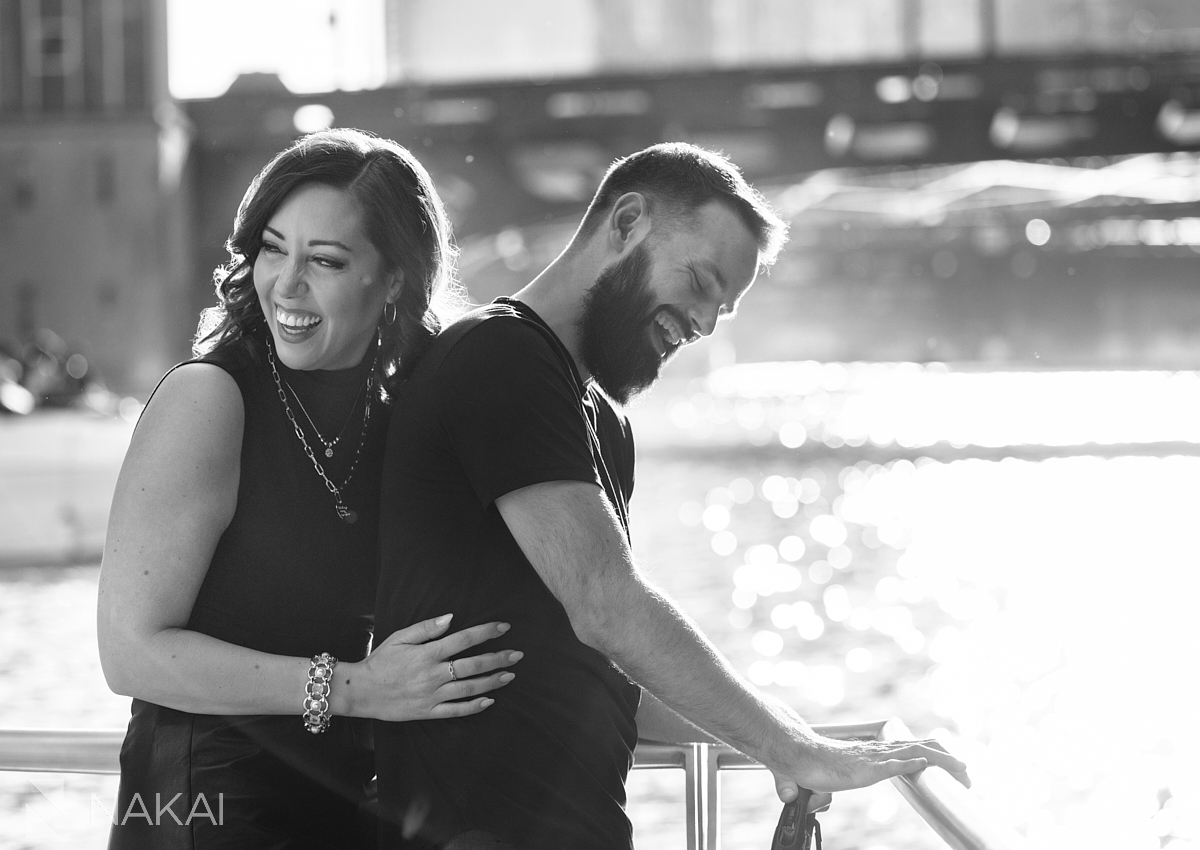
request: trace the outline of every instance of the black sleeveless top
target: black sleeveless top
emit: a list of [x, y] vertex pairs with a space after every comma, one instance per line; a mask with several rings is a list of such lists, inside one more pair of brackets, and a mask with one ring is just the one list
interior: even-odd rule
[[[349, 485], [341, 491], [344, 504], [358, 516], [352, 525], [339, 518], [334, 497], [307, 456], [282, 403], [263, 347], [257, 346], [257, 357], [241, 351], [219, 353], [201, 360], [222, 367], [237, 381], [246, 408], [236, 514], [219, 541], [187, 627], [232, 643], [273, 654], [305, 657], [328, 651], [340, 660], [361, 661], [367, 650], [378, 572], [379, 494], [383, 443], [387, 428], [387, 408], [377, 397], [372, 400], [367, 431]], [[293, 415], [329, 480], [339, 487], [350, 471], [360, 439], [366, 380], [373, 363], [369, 355], [357, 368], [337, 371], [292, 371], [274, 358]], [[334, 439], [343, 427], [332, 458], [325, 457], [325, 447], [315, 438], [308, 416], [326, 441]]]
[[[281, 402], [263, 344], [257, 342], [252, 351], [228, 350], [201, 359], [228, 371], [241, 391], [245, 412], [238, 497], [234, 517], [221, 537], [193, 607], [188, 628], [228, 642], [274, 654], [308, 657], [326, 651], [343, 661], [360, 661], [368, 650], [378, 568], [379, 488], [388, 409], [374, 397], [364, 439], [362, 412], [371, 357], [349, 370], [297, 372], [278, 364], [279, 379], [292, 387], [321, 434], [330, 441], [346, 426], [329, 459], [292, 392], [285, 389], [291, 410], [327, 476], [340, 488], [359, 450], [353, 477], [343, 491], [343, 504], [358, 515], [355, 524], [345, 523], [335, 510], [335, 501], [307, 455]], [[121, 756], [121, 779], [109, 848], [238, 848], [247, 847], [336, 848], [374, 847], [374, 764], [370, 720], [335, 716], [326, 732], [313, 736], [300, 719], [304, 682], [298, 682], [294, 715], [215, 716], [184, 712], [136, 699]]]

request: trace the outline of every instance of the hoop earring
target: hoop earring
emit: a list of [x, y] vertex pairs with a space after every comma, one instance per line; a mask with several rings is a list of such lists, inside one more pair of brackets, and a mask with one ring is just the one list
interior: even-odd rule
[[[385, 302], [383, 314], [385, 324], [390, 326], [396, 322], [398, 312], [395, 302]], [[391, 309], [391, 314], [389, 318], [388, 310], [389, 306]]]

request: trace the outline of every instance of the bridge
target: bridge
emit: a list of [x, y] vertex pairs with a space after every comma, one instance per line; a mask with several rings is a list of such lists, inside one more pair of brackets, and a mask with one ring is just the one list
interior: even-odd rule
[[590, 195], [603, 169], [617, 156], [663, 140], [685, 139], [727, 151], [755, 181], [772, 182], [824, 168], [901, 166], [999, 159], [1056, 159], [1062, 162], [1135, 153], [1195, 150], [1200, 143], [1200, 54], [1177, 53], [1149, 55], [1094, 55], [838, 66], [772, 67], [463, 84], [415, 85], [317, 95], [290, 95], [275, 78], [244, 79], [221, 98], [184, 104], [195, 128], [196, 177], [202, 194], [230, 180], [240, 194], [247, 168], [256, 168], [302, 130], [328, 122], [370, 130], [406, 144], [429, 166], [453, 211], [460, 235], [534, 222], [577, 209]]

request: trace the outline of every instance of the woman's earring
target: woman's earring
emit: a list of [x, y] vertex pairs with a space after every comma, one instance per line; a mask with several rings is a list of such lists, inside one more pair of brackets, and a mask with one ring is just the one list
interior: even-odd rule
[[[383, 313], [385, 324], [390, 325], [394, 324], [397, 318], [397, 308], [395, 302], [387, 301], [385, 304]], [[391, 309], [390, 317], [388, 310], [389, 306]]]

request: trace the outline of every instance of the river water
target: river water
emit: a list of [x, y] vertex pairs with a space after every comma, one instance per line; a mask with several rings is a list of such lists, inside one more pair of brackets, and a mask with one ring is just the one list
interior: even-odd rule
[[[1196, 846], [1200, 752], [1190, 727], [1200, 710], [1195, 682], [1200, 629], [1193, 610], [1200, 591], [1196, 520], [1200, 507], [1200, 378], [1189, 372], [977, 372], [934, 365], [789, 363], [736, 366], [661, 386], [632, 409], [640, 456], [632, 526], [635, 551], [648, 575], [677, 599], [749, 680], [787, 700], [814, 723], [902, 717], [916, 733], [936, 736], [969, 762], [977, 796], [1039, 847], [1129, 850]], [[108, 694], [99, 671], [94, 636], [96, 565], [0, 570], [0, 726], [123, 726], [128, 702]], [[115, 787], [112, 778], [0, 775], [0, 847], [100, 847]], [[942, 846], [889, 785], [840, 795], [823, 819], [828, 846], [872, 850]], [[638, 848], [682, 847], [682, 775], [671, 771], [642, 771], [630, 780]], [[779, 806], [762, 771], [724, 777], [723, 847], [766, 848]]]

